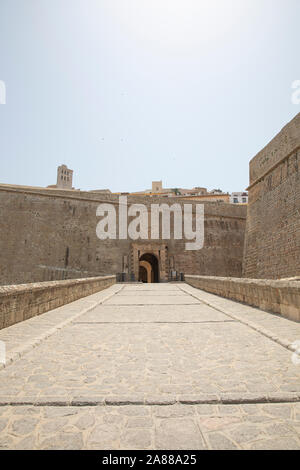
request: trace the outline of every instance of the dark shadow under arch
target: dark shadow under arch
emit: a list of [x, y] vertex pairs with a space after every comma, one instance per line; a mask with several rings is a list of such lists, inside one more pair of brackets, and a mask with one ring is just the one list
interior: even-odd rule
[[[159, 281], [159, 265], [157, 257], [153, 254], [151, 253], [144, 253], [139, 259], [140, 262], [145, 261], [151, 265], [151, 282], [154, 283], [158, 283]], [[142, 279], [139, 279], [140, 281], [145, 282], [144, 278], [146, 269], [144, 267], [144, 271], [140, 270], [144, 266], [139, 266], [139, 277]], [[142, 278], [141, 277], [142, 274]]]

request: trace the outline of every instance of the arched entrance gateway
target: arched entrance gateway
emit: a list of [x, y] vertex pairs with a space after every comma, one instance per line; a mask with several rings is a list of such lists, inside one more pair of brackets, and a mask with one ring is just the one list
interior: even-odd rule
[[144, 243], [138, 242], [136, 243], [132, 243], [131, 248], [129, 266], [129, 271], [134, 279], [139, 282], [156, 283], [168, 281], [168, 270], [169, 266], [168, 257], [168, 248], [165, 243], [157, 242], [146, 242]]
[[139, 259], [139, 282], [155, 283], [159, 282], [159, 265], [157, 257], [153, 254], [149, 253], [144, 253]]

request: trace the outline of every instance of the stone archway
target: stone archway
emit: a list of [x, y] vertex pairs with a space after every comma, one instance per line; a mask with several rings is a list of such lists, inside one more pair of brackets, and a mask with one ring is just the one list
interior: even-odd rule
[[144, 282], [152, 283], [156, 283], [159, 282], [159, 265], [157, 257], [154, 254], [150, 253], [144, 253], [139, 259], [139, 281]]
[[[168, 249], [166, 243], [154, 242], [146, 242], [144, 243], [138, 242], [136, 243], [132, 243], [131, 247], [130, 262], [130, 272], [137, 281], [140, 277], [140, 265], [141, 261], [150, 263], [150, 269], [153, 266], [154, 275], [155, 281], [149, 281], [152, 282], [166, 282], [168, 279]], [[143, 263], [144, 268], [149, 270], [148, 265], [149, 264]], [[147, 275], [147, 283], [148, 281], [148, 273]]]

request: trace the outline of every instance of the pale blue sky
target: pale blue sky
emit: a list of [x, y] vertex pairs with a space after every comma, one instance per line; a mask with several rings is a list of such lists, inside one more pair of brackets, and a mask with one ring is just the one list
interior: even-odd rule
[[162, 179], [166, 187], [185, 187], [202, 186], [230, 191], [244, 190], [248, 183], [248, 162], [282, 127], [300, 111], [300, 106], [291, 103], [291, 83], [300, 78], [300, 0], [0, 0], [0, 79], [5, 82], [7, 91], [6, 104], [0, 106], [0, 182], [42, 186], [56, 183], [56, 167], [63, 162], [74, 170], [74, 184], [78, 189], [109, 188], [114, 191], [133, 191], [150, 187], [152, 180]]

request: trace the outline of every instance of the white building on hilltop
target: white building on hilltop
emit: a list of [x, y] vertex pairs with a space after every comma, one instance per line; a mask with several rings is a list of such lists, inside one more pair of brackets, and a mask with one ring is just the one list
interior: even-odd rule
[[237, 204], [247, 204], [248, 202], [248, 193], [246, 192], [235, 192], [230, 195], [230, 203]]

